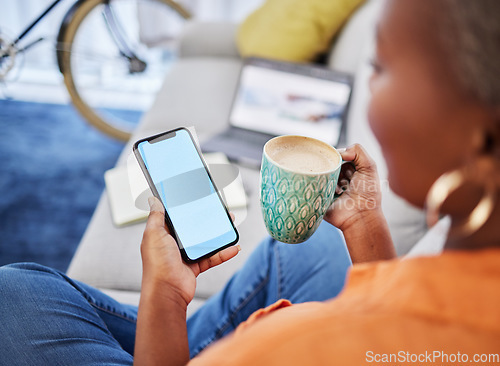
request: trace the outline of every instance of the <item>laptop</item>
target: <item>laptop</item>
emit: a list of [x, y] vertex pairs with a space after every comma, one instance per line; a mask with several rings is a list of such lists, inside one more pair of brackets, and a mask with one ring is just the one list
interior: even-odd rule
[[249, 58], [244, 61], [240, 74], [237, 88], [229, 116], [229, 128], [201, 144], [202, 152], [224, 152], [230, 160], [252, 167], [260, 167], [263, 147], [268, 140], [279, 135], [304, 135], [322, 140], [334, 146], [338, 145], [344, 135], [346, 118], [353, 82], [352, 76], [319, 66], [291, 63], [259, 58]]

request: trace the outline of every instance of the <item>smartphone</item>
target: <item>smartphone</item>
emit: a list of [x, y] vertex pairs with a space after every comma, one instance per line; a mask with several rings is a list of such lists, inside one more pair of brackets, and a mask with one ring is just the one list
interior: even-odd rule
[[238, 242], [239, 235], [232, 221], [228, 211], [219, 193], [197, 146], [189, 130], [185, 128], [179, 128], [137, 141], [133, 147], [134, 153], [153, 193], [162, 202], [165, 209], [165, 221], [178, 245], [183, 258], [187, 262], [196, 262]]

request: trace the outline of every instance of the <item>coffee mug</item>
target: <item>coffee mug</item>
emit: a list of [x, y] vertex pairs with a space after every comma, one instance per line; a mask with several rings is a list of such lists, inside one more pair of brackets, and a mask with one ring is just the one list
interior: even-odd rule
[[338, 196], [335, 192], [343, 161], [341, 155], [336, 149], [324, 142], [308, 137], [292, 135], [285, 135], [276, 137], [268, 141], [264, 147], [261, 169], [260, 182], [260, 198], [262, 213], [267, 230], [273, 238], [284, 243], [295, 244], [304, 242], [312, 235], [319, 226], [325, 214], [332, 203]]

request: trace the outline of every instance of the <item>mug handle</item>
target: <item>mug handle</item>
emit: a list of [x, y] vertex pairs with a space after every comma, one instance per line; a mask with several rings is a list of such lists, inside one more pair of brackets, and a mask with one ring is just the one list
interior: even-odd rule
[[[338, 182], [337, 183], [337, 187], [340, 182], [341, 176], [345, 165], [348, 164], [352, 167], [351, 168], [347, 168], [350, 169], [352, 168], [353, 171], [356, 171], [356, 168], [354, 162], [350, 161], [345, 161], [343, 160], [341, 164], [341, 170], [339, 176]], [[335, 192], [334, 195], [332, 202], [332, 203], [338, 199], [344, 192], [344, 191], [348, 188], [344, 186], [340, 188], [342, 188], [342, 192], [340, 193]], [[348, 182], [349, 185], [350, 181], [350, 179]]]

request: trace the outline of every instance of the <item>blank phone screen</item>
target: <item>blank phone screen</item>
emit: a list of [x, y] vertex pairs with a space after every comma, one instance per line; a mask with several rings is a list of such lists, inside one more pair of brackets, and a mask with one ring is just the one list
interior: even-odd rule
[[184, 129], [180, 129], [164, 137], [139, 143], [137, 147], [153, 183], [171, 221], [178, 240], [179, 248], [184, 249], [189, 259], [195, 260], [237, 240], [237, 235], [226, 210], [210, 178], [188, 131]]

